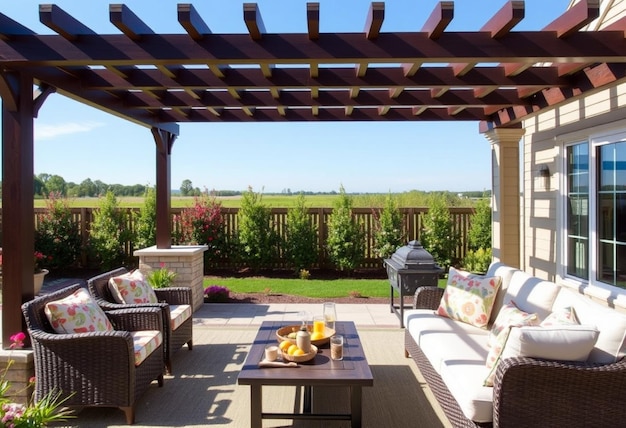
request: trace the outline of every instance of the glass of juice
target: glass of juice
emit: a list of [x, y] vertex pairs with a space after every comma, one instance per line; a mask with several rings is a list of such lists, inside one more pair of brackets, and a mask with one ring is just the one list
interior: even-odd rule
[[313, 319], [313, 332], [315, 333], [319, 333], [324, 334], [325, 330], [325, 324], [324, 317], [322, 316], [315, 316]]

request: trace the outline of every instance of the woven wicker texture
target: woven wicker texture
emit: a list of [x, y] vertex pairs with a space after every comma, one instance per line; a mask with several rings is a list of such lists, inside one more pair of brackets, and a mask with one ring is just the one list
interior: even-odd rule
[[87, 282], [90, 293], [94, 296], [99, 305], [106, 311], [123, 308], [142, 307], [158, 307], [161, 309], [164, 335], [164, 347], [166, 366], [168, 373], [172, 373], [172, 358], [176, 351], [178, 350], [186, 343], [190, 351], [193, 347], [192, 316], [188, 319], [175, 330], [171, 330], [171, 318], [169, 305], [176, 305], [183, 304], [192, 305], [192, 293], [190, 288], [186, 287], [171, 287], [154, 289], [160, 304], [120, 304], [116, 302], [109, 288], [108, 283], [110, 278], [126, 273], [126, 269], [122, 267], [99, 275], [91, 278]]
[[[552, 427], [626, 426], [626, 407], [619, 404], [626, 393], [626, 361], [622, 360], [612, 364], [600, 364], [548, 361], [530, 358], [507, 358], [498, 365], [493, 389], [494, 399], [494, 414], [493, 424], [478, 424], [466, 418], [440, 376], [433, 368], [407, 329], [405, 335], [405, 352], [411, 355], [451, 423], [456, 427], [535, 427], [539, 426]], [[422, 287], [415, 292], [414, 308], [436, 310], [444, 290], [433, 287]]]
[[106, 312], [116, 331], [73, 334], [56, 334], [44, 314], [45, 303], [65, 297], [77, 290], [80, 286], [74, 285], [24, 303], [22, 309], [33, 346], [36, 379], [35, 388], [35, 400], [39, 400], [51, 391], [60, 391], [63, 397], [67, 397], [66, 406], [96, 406], [119, 407], [126, 413], [127, 423], [134, 424], [135, 404], [138, 397], [145, 392], [153, 380], [158, 380], [159, 387], [163, 385], [164, 355], [161, 345], [138, 366], [134, 364], [133, 342], [129, 332], [146, 329], [162, 331], [161, 312], [156, 308], [147, 308], [125, 309]]

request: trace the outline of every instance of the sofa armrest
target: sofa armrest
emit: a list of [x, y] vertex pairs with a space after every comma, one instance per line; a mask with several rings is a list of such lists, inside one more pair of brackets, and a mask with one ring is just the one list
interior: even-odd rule
[[413, 309], [437, 309], [440, 303], [441, 299], [443, 295], [444, 289], [434, 286], [422, 286], [417, 288], [414, 296]]
[[166, 287], [164, 288], [155, 289], [154, 291], [159, 301], [164, 301], [171, 305], [179, 305], [183, 304], [192, 305], [192, 291], [190, 287]]
[[570, 427], [597, 426], [622, 426], [626, 418], [626, 406], [619, 405], [626, 392], [626, 363], [624, 359], [611, 364], [548, 361], [530, 358], [508, 358], [499, 363], [494, 384], [494, 426], [566, 426]]

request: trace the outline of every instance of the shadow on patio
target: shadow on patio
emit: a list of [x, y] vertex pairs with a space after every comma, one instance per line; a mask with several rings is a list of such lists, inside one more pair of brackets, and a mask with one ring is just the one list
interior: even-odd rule
[[[174, 356], [174, 374], [166, 377], [164, 388], [158, 388], [155, 383], [138, 402], [135, 427], [202, 427], [206, 426], [249, 427], [250, 387], [237, 385], [237, 377], [258, 327], [254, 325], [232, 325], [220, 322], [225, 308], [219, 305], [205, 305], [194, 316], [194, 350], [189, 352], [185, 347]], [[365, 427], [407, 427], [411, 426], [432, 427], [449, 426], [411, 359], [404, 358], [403, 345], [403, 330], [396, 328], [379, 328], [357, 324], [364, 348], [374, 376], [374, 388], [363, 388], [363, 419]], [[123, 412], [117, 409], [105, 408], [85, 408], [77, 413], [77, 418], [56, 426], [97, 427], [117, 427], [126, 426]], [[295, 402], [301, 395], [294, 387], [264, 387], [263, 410], [273, 412], [291, 412], [300, 404]], [[314, 411], [348, 411], [348, 390], [337, 388], [325, 388], [321, 391], [315, 390]], [[348, 427], [348, 421], [314, 421], [265, 420], [263, 427]], [[252, 319], [263, 314], [269, 317], [284, 316], [266, 305], [240, 305], [249, 308], [230, 308], [240, 311], [239, 323], [244, 324], [246, 315]], [[286, 319], [295, 319], [290, 310]]]

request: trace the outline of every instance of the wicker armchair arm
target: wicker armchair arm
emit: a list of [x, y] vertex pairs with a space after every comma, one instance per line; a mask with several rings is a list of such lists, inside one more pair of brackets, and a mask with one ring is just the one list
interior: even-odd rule
[[441, 299], [443, 295], [444, 289], [434, 286], [422, 286], [417, 288], [414, 296], [413, 309], [437, 309], [440, 303]]
[[619, 405], [626, 392], [626, 361], [623, 359], [615, 363], [607, 364], [549, 361], [530, 358], [510, 358], [502, 361], [498, 367], [494, 384], [494, 426], [506, 427], [511, 426], [560, 426], [576, 427], [593, 426], [620, 426], [626, 419], [626, 406]]
[[160, 288], [154, 290], [157, 297], [160, 302], [164, 301], [171, 305], [179, 305], [183, 304], [192, 305], [192, 292], [191, 288], [187, 287], [167, 287], [165, 288]]
[[[130, 331], [149, 330], [158, 330], [163, 332], [163, 309], [153, 305], [151, 306], [133, 307], [108, 311], [107, 315], [116, 330]], [[166, 304], [168, 313], [169, 317], [169, 308]]]
[[120, 357], [126, 355], [132, 356], [133, 352], [133, 339], [128, 331], [108, 331], [81, 333], [72, 333], [62, 334], [45, 332], [44, 330], [35, 329], [29, 331], [32, 341], [47, 349], [71, 349], [74, 347], [80, 347], [82, 352], [89, 350], [93, 352], [93, 355], [100, 355], [105, 349], [107, 353], [115, 352], [119, 353]]

